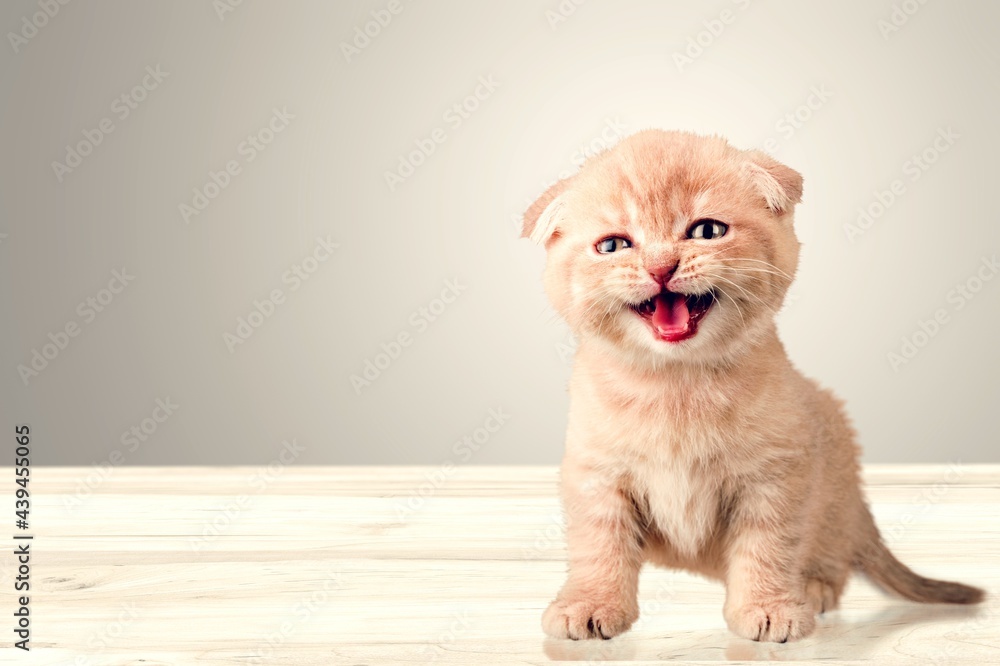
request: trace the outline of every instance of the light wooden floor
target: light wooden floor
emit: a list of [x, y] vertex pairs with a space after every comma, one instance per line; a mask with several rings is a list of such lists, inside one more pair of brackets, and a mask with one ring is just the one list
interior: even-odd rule
[[[449, 468], [273, 468], [271, 472], [248, 468], [119, 468], [88, 492], [84, 468], [33, 468], [32, 652], [11, 649], [13, 548], [4, 547], [0, 565], [0, 663], [64, 664], [540, 664], [555, 661], [621, 662], [759, 660], [895, 663], [1000, 663], [1000, 466], [870, 467], [866, 473], [877, 519], [898, 556], [921, 573], [979, 584], [992, 592], [986, 604], [978, 609], [921, 606], [885, 598], [862, 580], [854, 579], [839, 611], [824, 618], [815, 636], [786, 645], [758, 644], [731, 636], [722, 620], [722, 586], [678, 573], [646, 568], [641, 585], [642, 618], [630, 634], [605, 642], [554, 641], [541, 634], [539, 616], [562, 582], [565, 558], [554, 467]], [[3, 484], [12, 507], [13, 470], [2, 468]]]

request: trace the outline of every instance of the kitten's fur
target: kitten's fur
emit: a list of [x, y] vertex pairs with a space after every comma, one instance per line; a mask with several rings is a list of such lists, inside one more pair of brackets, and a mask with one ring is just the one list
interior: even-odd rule
[[[924, 602], [977, 603], [983, 591], [962, 584], [924, 579], [899, 562], [883, 544], [860, 489], [858, 447], [839, 400], [793, 368], [776, 333], [774, 319], [797, 267], [799, 247], [792, 225], [793, 209], [802, 196], [802, 176], [762, 152], [737, 150], [720, 138], [651, 130], [638, 133], [587, 162], [577, 174], [552, 186], [525, 213], [523, 234], [545, 245], [548, 252], [544, 283], [554, 308], [567, 320], [579, 341], [570, 386], [571, 403], [561, 483], [569, 558], [568, 580], [543, 616], [543, 629], [553, 637], [609, 638], [627, 630], [638, 616], [637, 579], [643, 561], [691, 570], [726, 583], [724, 616], [733, 632], [750, 639], [782, 642], [810, 634], [817, 614], [835, 607], [852, 568], [861, 571], [885, 588], [908, 599]], [[653, 327], [631, 308], [663, 289], [684, 294], [714, 293], [715, 301], [691, 337], [675, 343], [656, 338]], [[686, 238], [692, 224], [707, 218], [729, 224], [726, 235], [711, 240]], [[610, 235], [630, 238], [634, 245], [609, 254], [598, 254], [594, 244]]]

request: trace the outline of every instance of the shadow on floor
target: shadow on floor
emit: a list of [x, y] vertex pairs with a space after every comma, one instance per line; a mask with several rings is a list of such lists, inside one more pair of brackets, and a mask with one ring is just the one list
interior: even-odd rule
[[[745, 661], [768, 660], [875, 660], [891, 655], [896, 657], [917, 656], [947, 662], [968, 651], [961, 642], [992, 617], [991, 610], [980, 606], [914, 605], [901, 603], [866, 616], [860, 615], [848, 622], [839, 611], [820, 617], [815, 633], [800, 641], [786, 644], [760, 643], [740, 638], [725, 630], [701, 631], [685, 631], [672, 636], [657, 637], [651, 640], [626, 634], [610, 641], [574, 641], [546, 638], [542, 646], [545, 654], [554, 661], [635, 661], [679, 659], [704, 661], [721, 660]], [[956, 626], [946, 628], [928, 645], [927, 641], [913, 642], [900, 640], [922, 626], [937, 623], [949, 623]]]

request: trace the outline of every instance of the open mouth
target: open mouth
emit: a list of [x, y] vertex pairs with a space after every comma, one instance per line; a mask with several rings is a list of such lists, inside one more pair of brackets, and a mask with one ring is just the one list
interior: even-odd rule
[[693, 337], [697, 332], [698, 323], [707, 313], [715, 301], [715, 297], [711, 292], [697, 295], [687, 295], [665, 290], [657, 295], [641, 303], [630, 306], [650, 327], [657, 339], [668, 342], [678, 342]]

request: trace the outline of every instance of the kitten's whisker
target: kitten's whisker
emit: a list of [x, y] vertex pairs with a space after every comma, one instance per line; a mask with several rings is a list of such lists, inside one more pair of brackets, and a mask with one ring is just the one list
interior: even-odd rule
[[749, 281], [755, 281], [755, 283], [765, 285], [768, 289], [773, 289], [774, 285], [767, 277], [744, 272], [746, 269], [739, 269], [731, 267], [726, 267], [726, 269], [733, 273], [738, 275], [742, 278]]
[[724, 292], [721, 292], [723, 295], [728, 297], [736, 308], [739, 315], [741, 319], [743, 326], [744, 330], [749, 330], [749, 328], [744, 315], [741, 309], [737, 300], [733, 298], [729, 295]]
[[717, 274], [705, 273], [710, 278], [720, 280], [731, 285], [737, 289], [747, 297], [754, 299], [762, 305], [766, 307], [767, 303], [757, 295], [753, 294], [735, 282], [721, 275]]
[[[735, 297], [731, 294], [724, 290], [719, 290], [719, 293], [729, 298], [729, 299], [737, 310], [742, 322], [744, 330], [750, 330], [745, 316], [739, 303], [739, 299]], [[748, 296], [752, 296], [761, 302], [764, 307], [768, 307], [765, 302], [749, 293], [744, 289], [734, 282], [724, 277], [717, 275], [710, 275], [709, 277], [723, 281], [735, 287]]]
[[739, 266], [726, 266], [731, 270], [739, 272], [755, 272], [782, 277], [786, 277], [783, 274], [763, 268]]
[[762, 276], [774, 276], [783, 280], [785, 276], [762, 269], [741, 267], [734, 267], [730, 266], [726, 268], [732, 272], [751, 279], [755, 279], [768, 285], [773, 287], [773, 282]]
[[768, 267], [776, 271], [781, 275], [789, 279], [789, 280], [793, 279], [793, 276], [782, 270], [773, 264], [762, 260], [750, 258], [742, 257], [737, 257], [732, 260], [739, 261], [745, 261], [763, 264]]

